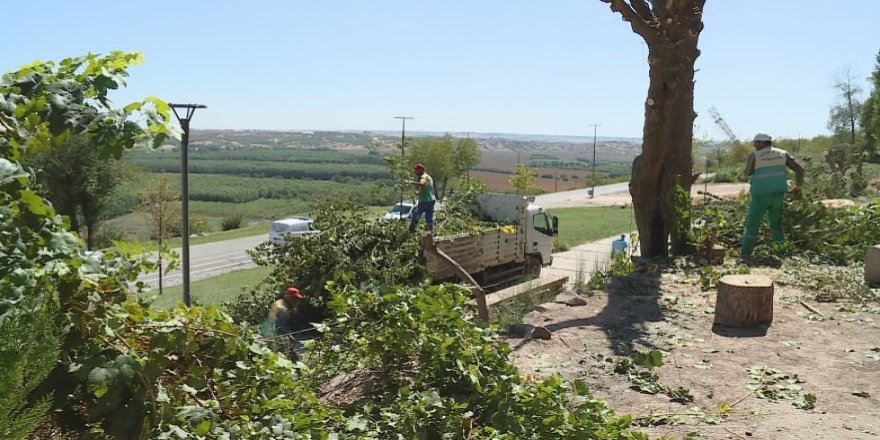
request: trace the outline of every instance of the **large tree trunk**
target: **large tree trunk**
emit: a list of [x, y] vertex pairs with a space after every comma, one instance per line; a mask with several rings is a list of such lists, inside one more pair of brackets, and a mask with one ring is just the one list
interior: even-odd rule
[[[612, 11], [620, 13], [624, 20], [630, 23], [633, 32], [643, 37], [649, 49], [649, 88], [646, 103], [642, 153], [634, 160], [630, 186], [643, 257], [664, 257], [669, 255], [669, 237], [675, 223], [675, 215], [670, 205], [670, 193], [676, 185], [681, 185], [689, 196], [691, 186], [695, 179], [692, 175], [692, 134], [695, 115], [693, 107], [694, 77], [694, 66], [699, 53], [697, 46], [699, 36], [703, 28], [702, 17], [705, 0], [600, 0], [609, 4]], [[687, 250], [686, 233], [673, 236], [672, 250], [674, 254], [682, 254]], [[680, 231], [686, 232], [690, 225], [685, 225]]]
[[[630, 187], [643, 257], [669, 256], [669, 238], [674, 222], [674, 216], [669, 201], [671, 192], [677, 184], [689, 193], [694, 179], [692, 175], [692, 148], [693, 121], [696, 116], [693, 109], [694, 73], [694, 64], [699, 52], [694, 38], [685, 44], [649, 48], [650, 83], [646, 103], [642, 153], [634, 159]], [[686, 250], [686, 237], [675, 236], [672, 245], [673, 254], [683, 254]]]

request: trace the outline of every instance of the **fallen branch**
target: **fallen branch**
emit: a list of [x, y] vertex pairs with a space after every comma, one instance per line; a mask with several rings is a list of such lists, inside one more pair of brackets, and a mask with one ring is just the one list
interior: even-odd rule
[[735, 406], [747, 398], [754, 394], [755, 391], [751, 391], [746, 395], [739, 399], [737, 401], [730, 405], [731, 407], [731, 408]]
[[748, 438], [742, 435], [737, 433], [726, 427], [724, 429], [731, 434], [735, 436], [744, 440], [748, 440]]
[[559, 338], [563, 343], [565, 345], [571, 350], [576, 353], [581, 355], [585, 355], [587, 354], [583, 352], [575, 349], [568, 344], [564, 338], [560, 336]]
[[824, 314], [819, 311], [802, 300], [799, 300], [799, 303], [805, 308], [809, 311], [824, 318], [825, 316]]

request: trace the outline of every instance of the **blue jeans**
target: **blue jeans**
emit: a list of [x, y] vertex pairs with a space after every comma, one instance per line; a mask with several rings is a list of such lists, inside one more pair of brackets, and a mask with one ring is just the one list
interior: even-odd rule
[[428, 231], [433, 231], [434, 219], [434, 213], [435, 201], [423, 202], [419, 201], [414, 209], [410, 219], [410, 230], [415, 232], [416, 225], [423, 213], [424, 213]]

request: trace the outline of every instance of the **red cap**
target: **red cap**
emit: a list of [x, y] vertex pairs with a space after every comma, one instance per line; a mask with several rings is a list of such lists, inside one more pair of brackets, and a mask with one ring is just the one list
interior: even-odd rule
[[300, 299], [304, 299], [306, 297], [295, 287], [288, 287], [285, 291], [285, 295], [290, 295]]
[[425, 166], [421, 163], [418, 163], [414, 165], [414, 169], [417, 170], [425, 170]]

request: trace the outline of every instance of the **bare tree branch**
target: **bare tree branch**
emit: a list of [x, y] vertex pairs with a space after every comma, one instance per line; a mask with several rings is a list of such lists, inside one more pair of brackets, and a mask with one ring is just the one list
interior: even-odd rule
[[652, 11], [646, 0], [630, 0], [632, 7], [638, 14], [642, 20], [648, 23], [656, 20], [655, 14]]
[[[654, 42], [658, 37], [656, 30], [649, 25], [625, 0], [599, 0], [610, 5], [610, 9], [614, 12], [620, 13], [624, 21], [630, 22], [633, 32], [643, 37], [648, 42]], [[633, 0], [640, 2], [646, 7], [648, 7], [644, 0]]]

